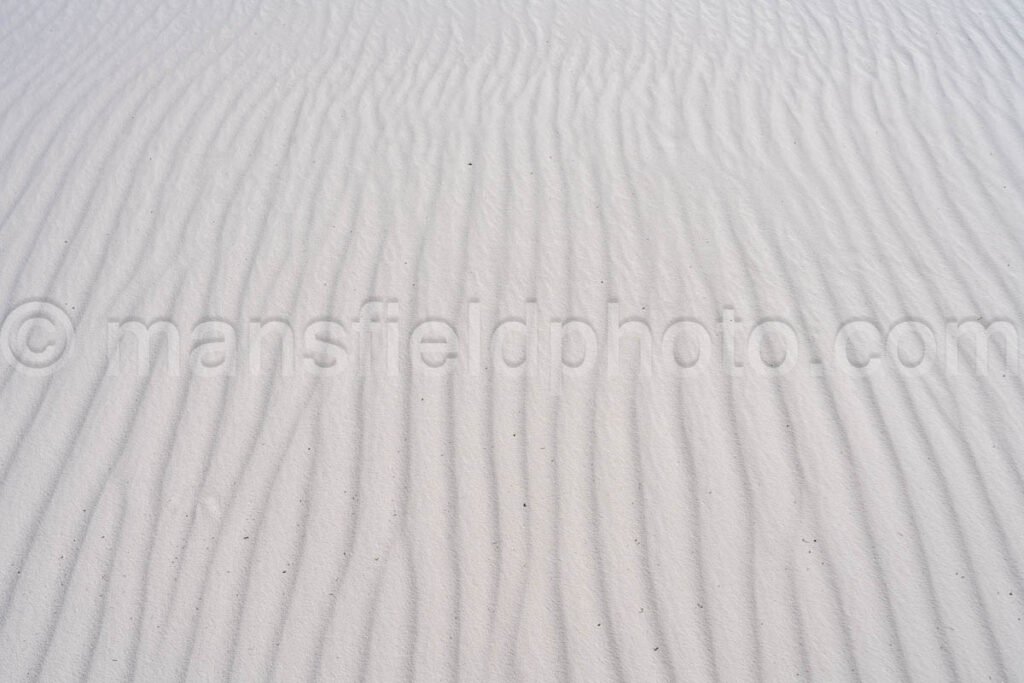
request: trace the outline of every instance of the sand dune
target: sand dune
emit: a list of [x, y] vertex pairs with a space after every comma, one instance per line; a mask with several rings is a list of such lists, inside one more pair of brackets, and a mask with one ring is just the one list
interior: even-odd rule
[[1024, 9], [1010, 0], [726, 2], [249, 2], [4, 2], [0, 6], [0, 317], [0, 678], [7, 680], [558, 680], [1024, 680], [1024, 386], [1017, 370], [1016, 326], [1024, 319]]

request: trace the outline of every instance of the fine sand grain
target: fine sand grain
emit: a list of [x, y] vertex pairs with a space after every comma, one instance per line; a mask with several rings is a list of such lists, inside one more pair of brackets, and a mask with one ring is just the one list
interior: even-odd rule
[[[1024, 393], [1014, 336], [1024, 323], [1024, 6], [1015, 0], [679, 0], [233, 2], [0, 0], [0, 559], [0, 680], [419, 680], [1024, 681]], [[146, 367], [134, 333], [110, 338], [132, 321], [161, 327]], [[988, 346], [946, 334], [949, 321], [988, 335]], [[264, 338], [250, 328], [273, 320]]]

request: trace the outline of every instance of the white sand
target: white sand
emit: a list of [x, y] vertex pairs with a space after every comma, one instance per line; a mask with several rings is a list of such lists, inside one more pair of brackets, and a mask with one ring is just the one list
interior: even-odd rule
[[[909, 318], [931, 326], [941, 352], [946, 320], [1024, 323], [1024, 8], [1013, 0], [880, 0], [544, 2], [237, 2], [4, 0], [0, 5], [0, 307], [8, 353], [0, 366], [0, 680], [81, 680], [444, 680], [1024, 680], [1024, 383], [995, 352], [989, 373], [948, 372], [944, 358], [913, 377], [889, 354], [866, 379], [831, 366], [832, 341], [843, 323], [864, 319], [884, 333]], [[251, 319], [288, 323], [302, 344], [307, 323], [326, 317], [345, 326], [351, 352], [361, 307], [369, 300], [392, 300], [394, 323], [371, 326], [401, 352], [388, 371], [360, 359], [330, 378], [303, 369], [283, 377], [286, 348], [254, 373], [243, 354], [234, 374], [111, 369], [106, 323], [163, 320], [177, 326], [186, 358], [199, 322], [219, 318], [244, 337]], [[661, 332], [684, 317], [704, 327], [717, 351], [730, 309], [738, 319], [739, 370], [713, 363], [681, 377], [665, 361], [693, 358], [698, 329], [662, 354]], [[745, 350], [751, 326], [769, 318], [795, 329], [801, 357], [783, 376], [762, 376]], [[449, 322], [461, 346], [438, 377], [421, 372], [405, 341], [422, 319]], [[486, 343], [505, 319], [529, 320], [543, 340], [521, 377], [493, 359]], [[550, 379], [550, 320], [577, 320], [564, 356], [579, 360], [582, 324], [597, 330], [600, 359]], [[609, 304], [652, 329], [657, 368], [645, 375], [636, 336], [624, 335], [617, 375], [604, 332]], [[884, 348], [870, 331], [851, 347], [855, 363]], [[522, 335], [508, 324], [502, 359], [519, 360]], [[61, 365], [33, 374], [24, 361], [66, 351]], [[54, 341], [62, 314], [74, 327], [74, 349]], [[769, 334], [761, 354], [779, 363], [784, 337]], [[479, 312], [480, 344], [472, 338], [471, 308]], [[918, 345], [910, 338], [902, 365], [911, 365]]]

